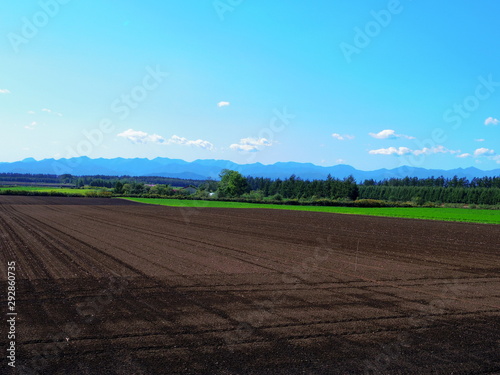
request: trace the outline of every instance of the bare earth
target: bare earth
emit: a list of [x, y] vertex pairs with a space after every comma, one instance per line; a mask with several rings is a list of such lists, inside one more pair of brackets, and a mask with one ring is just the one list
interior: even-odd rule
[[[235, 374], [481, 374], [500, 372], [500, 225], [472, 224], [263, 209], [188, 209], [143, 205], [121, 200], [78, 198], [0, 196], [0, 267], [2, 319], [1, 351], [6, 353], [7, 262], [16, 261], [17, 374], [173, 374], [180, 373]], [[1, 373], [16, 374], [2, 361]]]

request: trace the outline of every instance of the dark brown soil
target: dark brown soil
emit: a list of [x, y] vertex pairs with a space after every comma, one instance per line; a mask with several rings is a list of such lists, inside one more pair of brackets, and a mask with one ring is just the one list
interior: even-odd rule
[[[17, 261], [17, 373], [26, 374], [294, 374], [480, 374], [500, 372], [500, 225], [488, 225], [260, 209], [185, 209], [137, 204], [121, 200], [79, 198], [0, 196], [0, 268], [2, 316], [6, 314], [7, 261]], [[1, 351], [5, 353], [7, 323], [2, 321]], [[3, 361], [0, 373], [12, 373]]]

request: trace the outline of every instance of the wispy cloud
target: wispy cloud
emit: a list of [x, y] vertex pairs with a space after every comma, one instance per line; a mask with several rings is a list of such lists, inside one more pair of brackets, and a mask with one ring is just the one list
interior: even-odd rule
[[35, 129], [35, 128], [38, 124], [38, 123], [34, 121], [32, 122], [28, 125], [27, 125], [23, 127], [29, 130], [31, 130]]
[[338, 133], [332, 133], [332, 135], [331, 136], [336, 139], [339, 140], [343, 141], [344, 140], [351, 140], [355, 138], [355, 136], [346, 134], [344, 135], [342, 135]]
[[221, 107], [229, 106], [230, 104], [230, 102], [226, 101], [222, 101], [218, 103], [217, 102], [217, 106], [220, 108]]
[[441, 145], [440, 145], [430, 148], [425, 147], [421, 149], [413, 150], [407, 147], [397, 147], [399, 148], [393, 147], [383, 148], [369, 151], [369, 154], [376, 155], [395, 155], [400, 156], [409, 154], [413, 154], [417, 156], [420, 155], [425, 154], [427, 155], [441, 153], [447, 153], [456, 154], [460, 152], [459, 150], [451, 150]]
[[186, 138], [175, 135], [174, 134], [171, 138], [167, 139], [157, 134], [149, 134], [145, 132], [129, 129], [119, 134], [116, 136], [128, 139], [131, 143], [140, 144], [147, 144], [149, 143], [167, 145], [172, 144], [176, 144], [189, 146], [193, 146], [209, 150], [214, 150], [214, 145], [207, 141], [199, 139], [197, 140], [189, 140]]
[[482, 147], [484, 148], [479, 148], [475, 150], [472, 154], [470, 153], [463, 153], [456, 156], [459, 158], [469, 158], [467, 157], [475, 158], [486, 157], [492, 160], [496, 160], [500, 158], [500, 155], [496, 155], [495, 150], [486, 148]]
[[31, 110], [26, 113], [30, 114], [35, 114], [36, 112]]
[[0, 94], [9, 94], [11, 93], [10, 90], [6, 89], [0, 89]]
[[215, 148], [213, 144], [208, 141], [199, 139], [197, 140], [189, 140], [183, 137], [180, 137], [176, 135], [174, 135], [169, 139], [167, 140], [167, 144], [178, 144], [182, 145], [193, 146], [201, 148], [208, 150], [214, 150]]
[[386, 129], [376, 133], [369, 133], [370, 136], [377, 139], [394, 139], [398, 138], [415, 139], [415, 137], [401, 134], [397, 134], [394, 129]]
[[46, 113], [55, 115], [60, 117], [64, 116], [61, 113], [50, 110], [50, 109], [45, 108], [40, 111], [45, 112], [46, 112]]
[[399, 148], [394, 147], [390, 147], [388, 148], [383, 148], [369, 151], [369, 154], [376, 155], [393, 155], [393, 154], [401, 156], [403, 155], [412, 153], [412, 150], [407, 147], [397, 147]]
[[475, 139], [476, 142], [483, 142], [486, 140], [484, 139], [480, 138], [482, 139]]
[[446, 153], [455, 154], [460, 153], [460, 150], [451, 150], [441, 145], [440, 145], [433, 147], [429, 148], [425, 147], [422, 149], [413, 151], [413, 154], [418, 155], [416, 156], [423, 154], [430, 155], [428, 154]]
[[254, 152], [259, 151], [261, 148], [270, 146], [274, 143], [264, 138], [254, 138], [248, 137], [250, 138], [245, 138], [239, 140], [241, 141], [237, 144], [232, 144], [228, 147], [233, 150], [240, 151]]
[[155, 143], [159, 144], [166, 143], [166, 139], [159, 135], [155, 134], [149, 134], [145, 132], [131, 129], [130, 129], [118, 134], [118, 137], [122, 137], [127, 139], [133, 143], [138, 144]]
[[495, 151], [491, 149], [486, 148], [482, 147], [484, 148], [479, 148], [474, 151], [474, 157], [478, 157], [482, 156], [491, 155], [495, 154]]
[[500, 122], [498, 119], [492, 117], [488, 117], [485, 121], [484, 123], [486, 126], [491, 125], [498, 125]]

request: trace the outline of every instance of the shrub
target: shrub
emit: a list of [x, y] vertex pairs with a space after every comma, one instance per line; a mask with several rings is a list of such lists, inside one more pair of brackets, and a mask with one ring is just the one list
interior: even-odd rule
[[383, 207], [388, 205], [383, 201], [381, 200], [368, 199], [362, 199], [354, 201], [354, 205], [358, 207]]
[[424, 205], [425, 201], [424, 198], [420, 197], [421, 196], [417, 196], [412, 198], [412, 202], [414, 202], [417, 206], [421, 206]]
[[111, 193], [113, 192], [107, 191], [99, 191], [97, 194], [98, 197], [107, 198], [111, 198], [113, 194]]
[[248, 193], [246, 193], [241, 196], [241, 198], [256, 201], [262, 201], [264, 197], [263, 198], [263, 193], [260, 191], [251, 191]]
[[422, 206], [425, 207], [430, 208], [434, 208], [438, 206], [433, 202], [427, 202]]

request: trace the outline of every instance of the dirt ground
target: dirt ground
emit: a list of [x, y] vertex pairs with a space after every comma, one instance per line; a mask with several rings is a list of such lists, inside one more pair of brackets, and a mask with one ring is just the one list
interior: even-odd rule
[[2, 319], [0, 349], [6, 353], [7, 262], [16, 261], [17, 360], [15, 373], [2, 361], [1, 374], [249, 374], [475, 374], [500, 373], [500, 225], [473, 224], [263, 209], [178, 208], [137, 204], [122, 200], [79, 198], [0, 196], [0, 267]]

